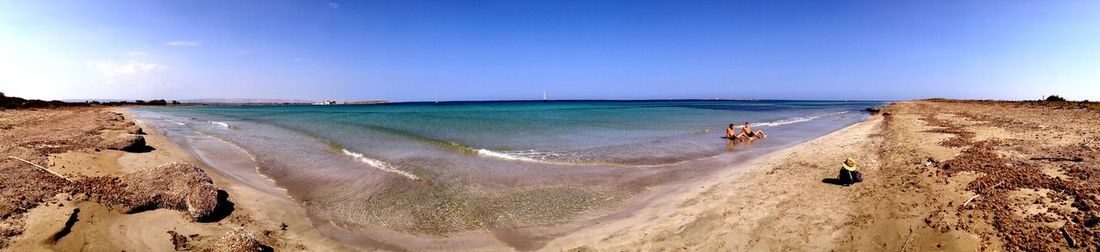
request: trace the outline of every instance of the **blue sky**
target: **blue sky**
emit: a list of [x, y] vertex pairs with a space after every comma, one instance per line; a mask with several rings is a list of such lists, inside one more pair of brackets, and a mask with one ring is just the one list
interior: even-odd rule
[[1048, 94], [1060, 94], [1068, 98], [1100, 100], [1100, 6], [1099, 1], [856, 1], [660, 1], [47, 1], [0, 1], [0, 90], [11, 95], [47, 99], [90, 98], [152, 99], [227, 98], [274, 98], [358, 100], [377, 99], [400, 101], [540, 99], [544, 90], [553, 99], [773, 98], [777, 99], [908, 99], [934, 97], [1010, 99], [1035, 99]]

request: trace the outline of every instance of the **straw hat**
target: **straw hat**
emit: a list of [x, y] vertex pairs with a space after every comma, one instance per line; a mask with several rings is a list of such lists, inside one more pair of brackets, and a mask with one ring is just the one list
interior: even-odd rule
[[847, 158], [842, 164], [842, 167], [847, 170], [852, 171], [858, 171], [859, 168], [858, 167], [855, 162], [855, 160], [851, 158]]

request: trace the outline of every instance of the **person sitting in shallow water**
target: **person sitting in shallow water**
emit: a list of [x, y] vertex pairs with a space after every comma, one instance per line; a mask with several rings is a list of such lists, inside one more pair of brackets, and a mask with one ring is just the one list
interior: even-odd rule
[[855, 183], [862, 182], [863, 179], [858, 167], [855, 162], [852, 158], [847, 158], [842, 164], [837, 180], [842, 185], [850, 185]]
[[738, 135], [736, 133], [734, 124], [730, 124], [728, 128], [726, 130], [726, 134], [725, 138], [732, 140], [736, 139]]
[[764, 138], [768, 136], [762, 131], [753, 131], [749, 123], [745, 122], [741, 129], [741, 133], [735, 136], [734, 138], [739, 140], [744, 141], [743, 137], [750, 141], [759, 138]]

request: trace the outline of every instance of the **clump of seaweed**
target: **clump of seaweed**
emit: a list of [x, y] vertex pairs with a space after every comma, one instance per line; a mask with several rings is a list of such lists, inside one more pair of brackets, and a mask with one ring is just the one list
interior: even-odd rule
[[74, 193], [83, 193], [100, 202], [112, 206], [125, 208], [130, 212], [138, 212], [146, 210], [162, 208], [186, 211], [193, 220], [202, 220], [214, 213], [218, 205], [218, 193], [211, 178], [200, 169], [187, 163], [176, 162], [162, 165], [152, 169], [137, 172], [120, 177], [91, 177], [78, 181], [74, 189]]
[[[1095, 197], [1100, 191], [1100, 185], [1095, 179], [1098, 150], [1084, 143], [1080, 145], [1039, 148], [1015, 148], [1022, 154], [1016, 156], [1002, 155], [997, 152], [1020, 146], [1039, 146], [1039, 143], [1022, 140], [1007, 140], [997, 139], [974, 141], [974, 132], [960, 125], [935, 118], [931, 113], [920, 118], [932, 126], [940, 127], [930, 132], [954, 134], [953, 138], [940, 142], [942, 146], [963, 148], [961, 154], [941, 163], [941, 169], [950, 176], [966, 171], [977, 172], [982, 175], [968, 184], [968, 189], [975, 192], [981, 199], [968, 206], [990, 215], [983, 215], [996, 230], [1009, 249], [1028, 251], [1056, 251], [1063, 246], [1094, 249], [1100, 245], [1100, 233], [1096, 228], [1100, 218], [1100, 200]], [[1044, 196], [1053, 201], [1070, 201], [1070, 209], [1048, 207], [1043, 213], [1025, 216], [1018, 215], [1013, 210], [1020, 206], [1009, 196], [1014, 191], [1047, 189], [1050, 193]], [[1003, 128], [1011, 128], [1026, 122], [1018, 122], [999, 114], [955, 111], [956, 113], [987, 126]], [[1070, 178], [1057, 178], [1040, 172], [1039, 167], [1052, 166], [1065, 173]], [[1064, 221], [1060, 227], [1051, 227], [1044, 225]], [[967, 204], [960, 205], [958, 215], [962, 215]], [[970, 229], [970, 225], [964, 221], [959, 228]], [[1039, 199], [1029, 204], [1041, 204]]]
[[253, 252], [270, 251], [271, 248], [261, 243], [258, 239], [256, 235], [242, 228], [238, 228], [229, 232], [220, 238], [212, 250], [208, 250], [206, 251], [223, 252]]

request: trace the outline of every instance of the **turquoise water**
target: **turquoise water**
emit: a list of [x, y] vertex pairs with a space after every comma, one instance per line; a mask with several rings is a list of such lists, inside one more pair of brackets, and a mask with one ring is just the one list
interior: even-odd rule
[[[341, 232], [366, 234], [366, 229], [425, 235], [436, 235], [473, 230], [512, 229], [560, 224], [613, 212], [664, 185], [694, 179], [756, 155], [788, 147], [866, 119], [865, 108], [883, 104], [877, 102], [798, 101], [687, 101], [560, 101], [411, 103], [337, 106], [224, 106], [133, 109], [139, 118], [210, 163], [216, 163], [224, 151], [208, 151], [219, 145], [233, 145], [255, 162], [256, 169], [301, 203], [319, 223], [329, 223]], [[722, 139], [726, 125], [749, 122], [770, 136], [761, 141], [733, 145]]]

